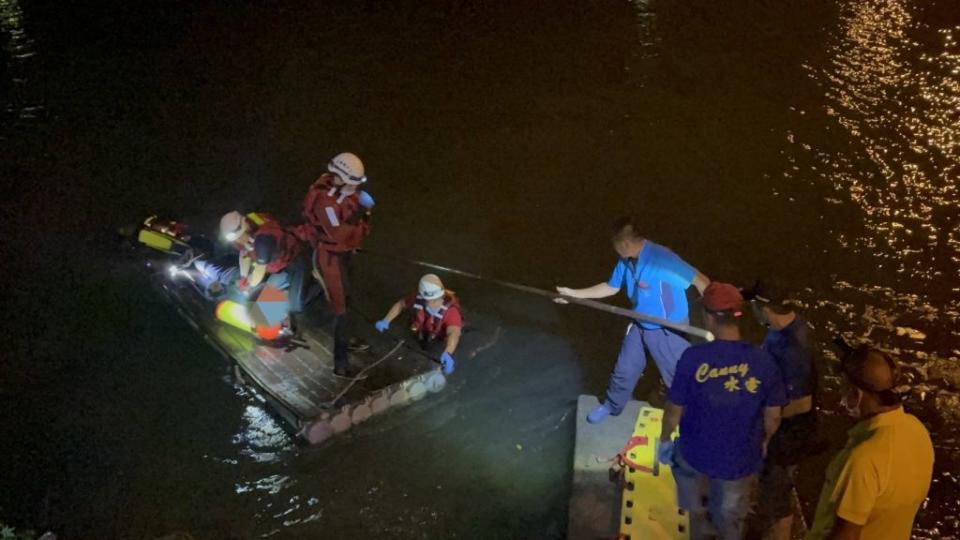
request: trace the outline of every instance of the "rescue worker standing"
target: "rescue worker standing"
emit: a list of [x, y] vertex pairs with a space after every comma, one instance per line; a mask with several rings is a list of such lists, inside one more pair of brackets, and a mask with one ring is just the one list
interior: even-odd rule
[[[603, 298], [615, 295], [624, 287], [637, 312], [685, 324], [689, 322], [686, 289], [693, 285], [701, 294], [710, 280], [668, 249], [642, 237], [634, 219], [622, 218], [614, 222], [613, 247], [620, 257], [609, 280], [585, 289], [556, 288], [559, 294], [576, 298]], [[657, 365], [667, 387], [671, 386], [678, 359], [689, 346], [685, 338], [674, 332], [652, 323], [634, 321], [628, 326], [618, 359], [608, 384], [605, 401], [589, 413], [587, 418], [590, 423], [600, 423], [609, 415], [619, 415], [631, 397], [634, 389], [646, 366], [646, 352], [650, 353]]]
[[347, 288], [347, 272], [351, 254], [361, 246], [369, 231], [369, 214], [374, 202], [370, 195], [357, 189], [367, 181], [362, 161], [353, 153], [340, 153], [328, 163], [328, 172], [321, 175], [309, 188], [303, 204], [303, 215], [307, 223], [298, 229], [299, 236], [310, 243], [314, 250], [313, 262], [319, 273], [334, 316], [333, 326], [334, 342], [334, 372], [337, 376], [354, 378], [359, 372], [349, 364], [348, 351], [348, 339], [346, 335]]
[[387, 331], [392, 321], [405, 310], [413, 310], [413, 320], [411, 328], [425, 349], [443, 339], [444, 345], [440, 360], [444, 375], [450, 375], [455, 370], [455, 361], [453, 355], [456, 351], [462, 332], [463, 320], [459, 302], [453, 292], [445, 289], [439, 277], [433, 274], [427, 274], [420, 279], [417, 292], [397, 301], [389, 310], [385, 317], [375, 324], [376, 329], [381, 332]]
[[814, 452], [818, 435], [817, 419], [813, 401], [816, 384], [810, 329], [804, 319], [785, 303], [785, 299], [771, 284], [758, 281], [752, 288], [741, 291], [745, 299], [749, 300], [756, 319], [769, 330], [761, 347], [776, 363], [782, 376], [788, 404], [783, 408], [781, 425], [771, 440], [761, 473], [757, 512], [766, 531], [765, 538], [772, 540], [790, 540], [794, 509], [792, 504], [798, 464], [805, 455]]
[[[787, 403], [779, 370], [770, 356], [754, 345], [741, 339], [739, 325], [743, 300], [737, 288], [729, 284], [713, 282], [705, 290], [702, 300], [705, 327], [716, 336], [716, 341], [690, 346], [680, 358], [664, 412], [658, 457], [662, 463], [671, 465], [677, 488], [678, 506], [689, 512], [691, 540], [717, 536], [724, 540], [739, 540], [745, 536], [745, 521], [752, 502], [752, 494], [768, 443], [779, 426], [781, 407]], [[680, 438], [674, 443], [671, 437], [678, 424], [680, 428]]]
[[909, 540], [915, 517], [928, 492], [931, 483], [934, 461], [934, 449], [927, 429], [916, 417], [904, 411], [899, 394], [895, 392], [898, 382], [898, 368], [895, 360], [883, 352], [866, 346], [859, 346], [840, 362], [846, 384], [842, 404], [849, 414], [860, 421], [848, 432], [848, 443], [830, 463], [816, 510], [814, 522], [804, 540]]

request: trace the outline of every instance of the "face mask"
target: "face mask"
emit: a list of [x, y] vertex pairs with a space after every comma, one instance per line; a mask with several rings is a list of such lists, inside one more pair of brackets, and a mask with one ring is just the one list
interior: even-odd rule
[[846, 393], [841, 400], [841, 405], [852, 418], [859, 419], [861, 415], [860, 410], [860, 405], [863, 394], [859, 388], [854, 388], [856, 395], [855, 402], [851, 404], [850, 392]]
[[433, 316], [438, 318], [441, 317], [441, 311], [442, 307], [440, 308], [434, 308], [427, 306], [426, 309], [427, 313]]

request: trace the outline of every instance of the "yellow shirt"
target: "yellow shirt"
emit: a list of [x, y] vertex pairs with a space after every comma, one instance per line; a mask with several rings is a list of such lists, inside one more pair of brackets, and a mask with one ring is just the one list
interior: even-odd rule
[[849, 431], [848, 445], [833, 459], [827, 470], [825, 483], [817, 506], [814, 523], [804, 540], [818, 540], [827, 537], [832, 530], [836, 516], [863, 527], [860, 538], [872, 540], [906, 540], [910, 538], [915, 515], [927, 495], [931, 481], [934, 458], [933, 446], [927, 430], [917, 418], [899, 408], [862, 421]]

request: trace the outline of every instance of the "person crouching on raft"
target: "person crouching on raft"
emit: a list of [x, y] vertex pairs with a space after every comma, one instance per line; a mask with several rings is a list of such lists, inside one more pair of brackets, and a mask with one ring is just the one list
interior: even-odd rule
[[261, 227], [275, 221], [272, 215], [264, 212], [250, 212], [244, 215], [235, 210], [223, 215], [220, 221], [220, 236], [238, 255], [238, 266], [241, 277], [246, 278], [250, 272], [254, 255], [254, 238]]
[[[192, 266], [198, 271], [197, 282], [206, 288], [206, 294], [216, 297], [220, 296], [226, 287], [234, 285], [242, 292], [247, 290], [247, 278], [250, 273], [254, 256], [254, 238], [261, 228], [269, 224], [277, 224], [271, 214], [263, 212], [250, 212], [246, 214], [233, 210], [222, 216], [219, 226], [221, 243], [211, 253], [198, 255], [192, 261]], [[219, 248], [227, 245], [227, 252], [222, 252]]]
[[288, 298], [287, 302], [288, 330], [295, 335], [298, 330], [295, 317], [303, 310], [307, 266], [301, 244], [294, 233], [284, 228], [278, 222], [272, 221], [263, 225], [257, 232], [254, 239], [254, 260], [252, 268], [247, 279], [249, 288], [255, 288], [264, 283], [287, 293]]
[[411, 329], [420, 341], [422, 346], [426, 348], [442, 339], [445, 339], [445, 347], [439, 359], [445, 376], [451, 374], [455, 367], [454, 355], [462, 333], [463, 319], [459, 301], [452, 291], [445, 290], [439, 277], [433, 274], [426, 274], [420, 280], [417, 292], [409, 295], [393, 304], [384, 318], [374, 324], [379, 333], [388, 330], [392, 321], [406, 310], [413, 310], [413, 321]]
[[[624, 217], [614, 221], [612, 244], [619, 257], [609, 280], [587, 288], [579, 289], [556, 287], [559, 294], [574, 298], [593, 299], [610, 297], [624, 289], [636, 312], [683, 324], [688, 323], [688, 308], [686, 290], [692, 285], [701, 295], [711, 280], [667, 248], [644, 238], [634, 218]], [[653, 358], [667, 387], [671, 386], [679, 357], [690, 345], [684, 336], [650, 322], [634, 321], [628, 325], [619, 356], [608, 384], [605, 400], [588, 414], [587, 421], [592, 424], [600, 423], [610, 415], [619, 415], [631, 397], [635, 387], [645, 369], [647, 352]]]

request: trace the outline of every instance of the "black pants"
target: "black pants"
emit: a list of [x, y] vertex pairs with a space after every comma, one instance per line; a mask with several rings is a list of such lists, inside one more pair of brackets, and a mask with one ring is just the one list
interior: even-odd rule
[[307, 262], [304, 257], [299, 257], [287, 267], [286, 271], [288, 275], [289, 283], [288, 295], [290, 312], [297, 313], [301, 312], [304, 306], [307, 269]]
[[334, 348], [334, 369], [340, 371], [344, 370], [349, 366], [348, 345], [346, 314], [334, 315], [333, 326]]
[[342, 371], [349, 367], [348, 334], [348, 314], [346, 308], [350, 293], [350, 282], [349, 278], [351, 254], [347, 253], [328, 254], [330, 266], [335, 266], [337, 272], [330, 272], [328, 267], [325, 274], [323, 267], [319, 268], [324, 278], [324, 285], [327, 289], [327, 294], [329, 301], [329, 306], [333, 313], [334, 363], [335, 370]]

